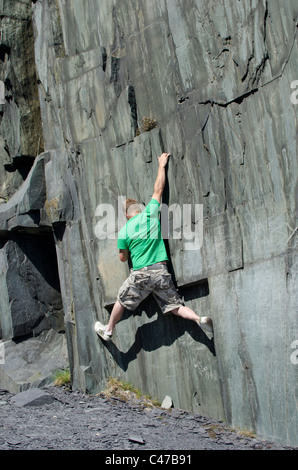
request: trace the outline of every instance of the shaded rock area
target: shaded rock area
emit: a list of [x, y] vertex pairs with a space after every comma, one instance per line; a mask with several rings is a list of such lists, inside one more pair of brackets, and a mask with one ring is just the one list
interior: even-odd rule
[[51, 228], [47, 223], [47, 215], [44, 209], [45, 197], [44, 156], [40, 155], [35, 161], [24, 183], [16, 191], [7, 204], [0, 205], [0, 306], [1, 310], [0, 325], [1, 346], [4, 353], [4, 363], [0, 365], [0, 385], [15, 393], [33, 386], [43, 385], [53, 381], [53, 372], [60, 368], [66, 368], [69, 364], [65, 334], [63, 304], [60, 289], [55, 243]]
[[31, 387], [41, 387], [46, 384], [54, 382], [54, 373], [60, 369], [65, 369], [68, 365], [68, 356], [65, 335], [57, 333], [54, 329], [45, 330], [36, 337], [24, 337], [20, 340], [16, 338], [2, 342], [5, 355], [5, 363], [0, 366], [0, 379], [1, 387], [5, 387], [15, 394], [28, 389]]
[[[167, 411], [157, 407], [149, 408], [144, 406], [141, 399], [124, 401], [112, 396], [108, 398], [103, 395], [92, 396], [53, 387], [47, 387], [38, 391], [31, 389], [31, 402], [27, 401], [30, 394], [26, 394], [26, 399], [8, 393], [0, 389], [0, 450], [94, 450], [117, 451], [134, 451], [159, 450], [163, 451], [192, 450], [196, 451], [207, 450], [288, 450], [292, 448], [265, 441], [230, 429], [222, 422], [178, 409]], [[192, 454], [193, 464], [200, 455]], [[97, 454], [97, 462], [101, 461], [101, 455]]]
[[26, 1], [5, 0], [0, 2], [0, 77], [4, 90], [4, 104], [0, 105], [0, 289], [0, 344], [4, 357], [0, 365], [0, 385], [15, 393], [33, 386], [39, 386], [52, 381], [53, 371], [60, 367], [67, 367], [68, 363], [63, 308], [59, 282], [55, 245], [51, 227], [47, 221], [47, 216], [44, 206], [46, 195], [43, 152], [44, 144], [35, 62], [32, 10], [32, 2]]
[[[1, 0], [0, 79], [5, 85], [5, 101], [0, 110], [0, 182], [2, 194], [0, 209], [0, 340], [7, 343], [5, 364], [0, 364], [2, 387], [14, 391], [45, 384], [60, 349], [66, 344], [74, 391], [95, 394], [104, 388], [109, 376], [125, 380], [160, 400], [170, 394], [175, 406], [288, 445], [297, 445], [297, 364], [293, 357], [298, 336], [297, 311], [297, 105], [292, 98], [297, 77], [298, 6], [296, 0], [253, 0], [249, 2], [204, 0], [97, 0], [83, 2], [75, 0]], [[123, 197], [133, 197], [145, 204], [151, 199], [157, 168], [157, 156], [163, 151], [171, 152], [163, 204], [167, 208], [165, 238], [170, 260], [169, 267], [182, 300], [199, 314], [210, 315], [214, 323], [214, 337], [207, 336], [197, 327], [177, 317], [162, 316], [152, 298], [147, 299], [132, 316], [126, 312], [108, 346], [93, 333], [94, 321], [107, 322], [118, 291], [130, 268], [117, 260], [116, 235], [124, 222], [121, 208]], [[28, 355], [27, 343], [40, 346], [45, 361]], [[17, 376], [24, 359], [28, 368], [27, 378]], [[16, 378], [7, 378], [13, 370]], [[45, 371], [37, 370], [42, 362]]]
[[1, 2], [1, 13], [0, 26], [1, 30], [0, 45], [0, 79], [4, 86], [5, 104], [0, 105], [0, 163], [1, 167], [0, 178], [0, 203], [6, 202], [20, 186], [27, 176], [36, 156], [43, 152], [43, 143], [42, 124], [39, 101], [35, 62], [31, 1], [24, 2], [13, 0], [5, 0]]

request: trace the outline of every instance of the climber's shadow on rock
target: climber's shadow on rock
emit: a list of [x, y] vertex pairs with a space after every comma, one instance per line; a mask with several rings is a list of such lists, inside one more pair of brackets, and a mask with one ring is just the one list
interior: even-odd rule
[[[122, 370], [126, 371], [130, 362], [136, 359], [141, 350], [151, 352], [158, 349], [163, 346], [171, 346], [177, 339], [181, 337], [187, 332], [195, 341], [205, 345], [214, 356], [216, 356], [213, 338], [211, 340], [200, 327], [189, 321], [171, 314], [163, 316], [161, 313], [158, 318], [142, 325], [137, 329], [133, 343], [129, 349], [125, 352], [120, 350], [114, 342], [103, 342], [106, 348], [112, 356], [115, 361]], [[134, 315], [140, 315], [140, 312], [145, 312], [149, 319], [155, 314], [157, 310], [153, 297], [146, 300], [134, 313]], [[125, 312], [121, 321], [130, 321], [132, 313]]]

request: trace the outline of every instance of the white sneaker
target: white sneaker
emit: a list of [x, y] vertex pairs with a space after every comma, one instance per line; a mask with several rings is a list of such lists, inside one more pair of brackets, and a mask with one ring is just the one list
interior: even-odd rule
[[206, 316], [202, 316], [204, 317], [200, 317], [199, 327], [200, 326], [204, 331], [211, 333], [213, 333], [213, 323], [211, 318]]
[[112, 337], [112, 333], [106, 331], [106, 326], [102, 325], [102, 323], [98, 321], [94, 324], [94, 329], [97, 334], [104, 340], [106, 341], [110, 341]]

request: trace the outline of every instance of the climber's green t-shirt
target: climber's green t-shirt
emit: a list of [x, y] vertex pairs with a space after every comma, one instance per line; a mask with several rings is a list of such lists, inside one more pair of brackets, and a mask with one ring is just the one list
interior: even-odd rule
[[164, 242], [161, 236], [161, 231], [159, 218], [160, 204], [156, 199], [152, 199], [143, 212], [131, 218], [119, 232], [117, 245], [118, 249], [128, 249], [131, 257], [133, 268], [135, 270], [163, 261], [168, 260], [167, 254]]

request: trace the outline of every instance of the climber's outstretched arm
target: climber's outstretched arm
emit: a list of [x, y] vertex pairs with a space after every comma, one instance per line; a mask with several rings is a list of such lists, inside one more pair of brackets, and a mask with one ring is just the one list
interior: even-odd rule
[[154, 191], [152, 197], [152, 198], [157, 200], [160, 204], [161, 202], [162, 195], [165, 185], [166, 177], [165, 170], [168, 160], [171, 154], [167, 153], [163, 153], [160, 157], [158, 157], [159, 164], [157, 176], [154, 186]]

